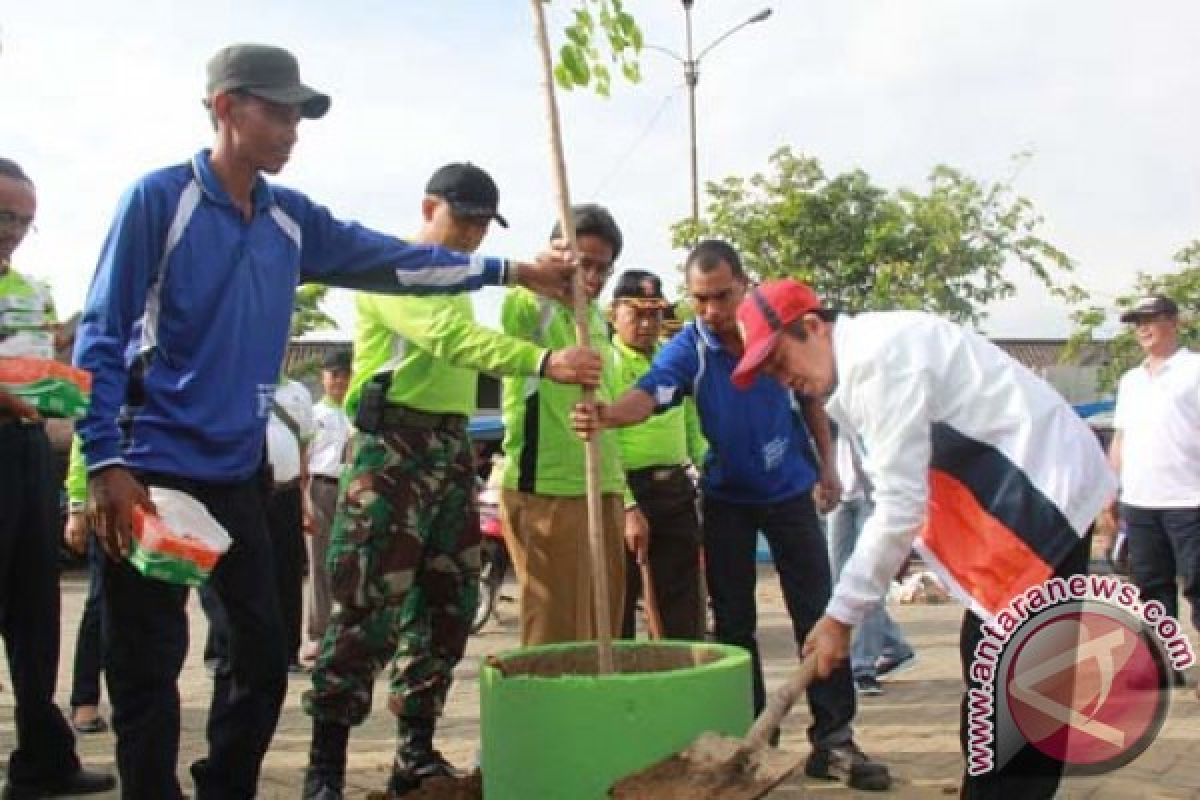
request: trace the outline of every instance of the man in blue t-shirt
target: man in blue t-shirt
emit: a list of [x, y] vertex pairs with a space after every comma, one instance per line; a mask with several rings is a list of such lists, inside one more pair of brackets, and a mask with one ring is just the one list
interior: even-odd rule
[[[770, 546], [798, 646], [821, 615], [831, 593], [830, 566], [813, 494], [825, 509], [836, 504], [840, 490], [832, 454], [829, 422], [819, 401], [800, 402], [780, 384], [760, 378], [745, 392], [735, 387], [730, 377], [744, 349], [735, 314], [748, 286], [738, 253], [724, 241], [706, 240], [694, 247], [686, 262], [686, 282], [697, 317], [658, 352], [648, 373], [612, 405], [577, 406], [573, 419], [577, 431], [586, 438], [599, 429], [633, 425], [692, 396], [710, 449], [704, 460], [702, 480], [705, 563], [719, 642], [746, 647], [753, 659], [753, 705], [757, 715], [765, 705], [764, 681], [756, 640], [756, 543], [760, 530]], [[809, 689], [808, 699], [814, 722], [808, 731], [813, 750], [805, 766], [810, 777], [844, 777], [853, 788], [881, 790], [891, 785], [887, 767], [865, 755], [854, 743], [851, 724], [857, 706], [850, 671], [844, 667]], [[814, 464], [813, 443], [820, 457]]]

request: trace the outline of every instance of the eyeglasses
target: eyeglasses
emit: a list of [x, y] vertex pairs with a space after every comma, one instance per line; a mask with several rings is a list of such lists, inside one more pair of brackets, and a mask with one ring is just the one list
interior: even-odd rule
[[579, 267], [581, 271], [589, 273], [598, 277], [606, 278], [612, 275], [613, 269], [613, 261], [599, 259], [586, 255], [581, 255], [578, 260]]
[[31, 216], [25, 216], [9, 210], [0, 210], [0, 229], [27, 231], [31, 230], [36, 231], [36, 228], [33, 223], [35, 219]]

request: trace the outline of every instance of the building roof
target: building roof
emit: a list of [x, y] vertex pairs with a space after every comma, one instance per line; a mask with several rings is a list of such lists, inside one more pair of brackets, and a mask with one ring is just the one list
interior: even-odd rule
[[1062, 360], [1067, 344], [1067, 339], [992, 338], [992, 341], [1009, 355], [1028, 368], [1037, 370], [1058, 366], [1101, 366], [1107, 359], [1107, 352], [1102, 342], [1091, 342], [1084, 345], [1078, 355], [1070, 363]]

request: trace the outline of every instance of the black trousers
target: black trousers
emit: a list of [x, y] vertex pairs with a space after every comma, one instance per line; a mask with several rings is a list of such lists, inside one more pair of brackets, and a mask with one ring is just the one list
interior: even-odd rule
[[[303, 575], [306, 553], [303, 538], [303, 514], [301, 494], [298, 487], [268, 493], [265, 509], [274, 567], [275, 585], [281, 617], [284, 652], [289, 664], [296, 662], [300, 645], [303, 613]], [[208, 618], [209, 624], [204, 653], [204, 661], [216, 671], [228, 670], [229, 626], [228, 615], [215, 592], [207, 585], [200, 589], [201, 603]]]
[[80, 768], [72, 733], [53, 699], [58, 668], [60, 641], [60, 599], [57, 557], [60, 534], [57, 510], [57, 487], [52, 472], [50, 447], [43, 428], [39, 425], [12, 422], [0, 423], [0, 633], [5, 641], [15, 705], [16, 748], [8, 760], [7, 779], [14, 783], [41, 784], [73, 773]]
[[298, 486], [272, 492], [267, 500], [266, 511], [274, 558], [276, 587], [283, 629], [283, 642], [288, 663], [296, 663], [302, 639], [304, 569], [306, 558], [306, 549], [304, 540], [302, 494]]
[[[993, 771], [979, 776], [964, 775], [961, 797], [966, 800], [1047, 800], [1054, 797], [1060, 783], [1064, 767], [1064, 763], [1044, 754], [1032, 744], [1027, 743], [1010, 761]], [[982, 619], [969, 611], [964, 614], [960, 635], [960, 660], [965, 687], [971, 685], [969, 672], [976, 646], [982, 638]], [[1092, 536], [1089, 532], [1079, 545], [1055, 571], [1055, 576], [1064, 577], [1088, 572]], [[965, 759], [968, 753], [967, 735], [969, 718], [968, 699], [965, 691], [960, 706], [960, 744]]]
[[[700, 577], [700, 532], [695, 489], [683, 466], [631, 470], [627, 476], [630, 488], [649, 525], [650, 534], [648, 558], [665, 637], [670, 639], [699, 640], [703, 638], [703, 602]], [[637, 601], [643, 590], [639, 567], [633, 554], [626, 550], [626, 588], [621, 633], [623, 638], [635, 637]]]
[[[822, 614], [832, 593], [831, 574], [826, 541], [810, 494], [806, 492], [794, 498], [768, 505], [731, 504], [705, 497], [703, 503], [703, 528], [707, 579], [713, 607], [718, 642], [742, 646], [751, 652], [753, 667], [753, 703], [755, 716], [766, 706], [762, 666], [755, 635], [757, 623], [755, 597], [757, 535], [761, 531], [768, 542], [792, 624], [797, 650]], [[813, 683], [806, 694], [814, 722], [807, 732], [814, 747], [834, 747], [852, 739], [851, 723], [856, 712], [856, 698], [849, 664], [837, 668], [828, 679]]]
[[[197, 800], [247, 800], [255, 796], [259, 771], [277, 723], [286, 688], [286, 665], [274, 577], [273, 561], [258, 478], [227, 484], [202, 483], [165, 475], [141, 475], [145, 484], [182, 490], [201, 502], [233, 538], [233, 545], [213, 570], [208, 586], [227, 615], [229, 624], [229, 669], [216, 672], [207, 728], [209, 754], [191, 766]], [[187, 588], [143, 577], [127, 562], [106, 561], [104, 578], [106, 673], [117, 741], [117, 760], [124, 800], [177, 800], [183, 796], [176, 775], [180, 730], [180, 702], [177, 681], [188, 647]]]
[[1138, 587], [1144, 602], [1158, 599], [1171, 617], [1178, 619], [1178, 575], [1182, 582], [1182, 592], [1191, 607], [1192, 624], [1200, 630], [1200, 508], [1153, 509], [1121, 504], [1121, 514], [1127, 526], [1129, 555], [1132, 581]]
[[89, 532], [87, 548], [88, 572], [89, 577], [88, 590], [77, 634], [74, 657], [72, 686], [70, 704], [73, 709], [82, 706], [98, 705], [101, 699], [100, 677], [103, 670], [103, 636], [102, 601], [104, 560], [105, 556], [95, 537]]

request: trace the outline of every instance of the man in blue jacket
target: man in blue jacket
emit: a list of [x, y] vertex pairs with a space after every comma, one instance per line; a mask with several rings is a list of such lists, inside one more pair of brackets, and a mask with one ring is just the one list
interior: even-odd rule
[[109, 557], [104, 576], [106, 612], [111, 623], [107, 667], [123, 797], [171, 800], [183, 797], [176, 774], [179, 739], [178, 677], [187, 649], [186, 589], [144, 577], [127, 562], [134, 507], [154, 510], [146, 487], [179, 489], [198, 499], [229, 532], [234, 544], [214, 569], [210, 584], [230, 618], [230, 670], [216, 677], [207, 729], [209, 753], [190, 767], [199, 800], [254, 798], [260, 765], [272, 737], [285, 693], [287, 659], [276, 598], [259, 481], [267, 419], [284, 354], [297, 283], [309, 281], [389, 293], [455, 292], [517, 281], [555, 295], [566, 289], [572, 265], [564, 253], [548, 253], [536, 266], [413, 245], [338, 219], [300, 193], [268, 183], [260, 173], [277, 174], [289, 160], [300, 119], [324, 116], [331, 99], [301, 83], [296, 59], [284, 49], [262, 45], [234, 45], [220, 50], [209, 63], [206, 103], [216, 130], [215, 144], [186, 163], [150, 173], [135, 183], [122, 200], [100, 256], [79, 331], [75, 362], [93, 374], [92, 407], [78, 426], [88, 467], [93, 524]]
[[[701, 485], [703, 500], [702, 529], [707, 579], [719, 642], [748, 648], [753, 660], [753, 704], [756, 715], [766, 705], [763, 675], [756, 640], [756, 543], [760, 530], [769, 545], [799, 647], [823, 611], [831, 591], [831, 576], [824, 535], [814, 505], [814, 490], [825, 506], [835, 505], [840, 489], [832, 457], [829, 422], [819, 401], [798, 402], [789, 390], [764, 378], [743, 392], [730, 379], [744, 349], [735, 314], [748, 286], [738, 253], [724, 241], [708, 240], [697, 244], [685, 263], [687, 288], [697, 316], [657, 353], [648, 372], [612, 405], [577, 406], [572, 422], [585, 439], [599, 429], [634, 425], [692, 395], [709, 449], [704, 460]], [[843, 667], [809, 689], [808, 700], [814, 721], [808, 732], [813, 749], [805, 767], [810, 777], [843, 778], [853, 788], [882, 791], [891, 785], [887, 767], [864, 754], [854, 742], [851, 724], [857, 707], [850, 670]], [[814, 463], [809, 434], [821, 457]]]

